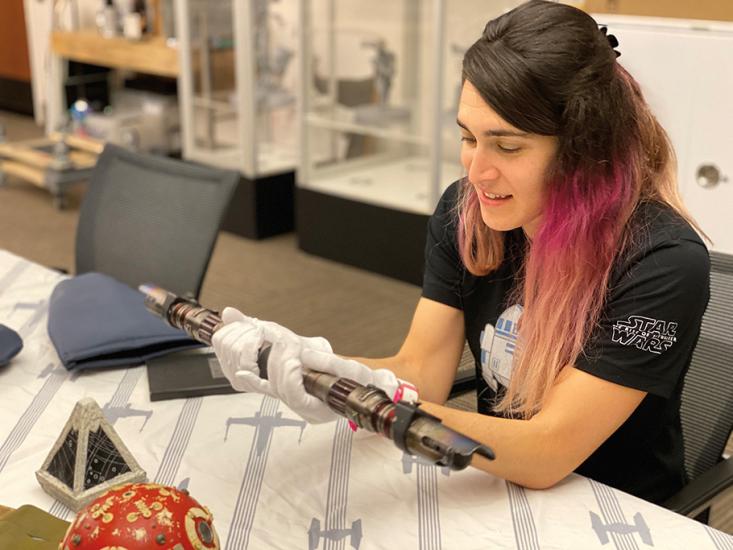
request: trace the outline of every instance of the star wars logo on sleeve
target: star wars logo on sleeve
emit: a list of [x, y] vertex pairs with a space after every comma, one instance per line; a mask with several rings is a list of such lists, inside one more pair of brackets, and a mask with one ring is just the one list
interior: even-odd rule
[[513, 359], [517, 341], [518, 331], [518, 325], [523, 309], [521, 305], [515, 304], [506, 309], [499, 317], [496, 322], [496, 326], [487, 323], [480, 335], [481, 355], [481, 364], [482, 376], [491, 389], [496, 392], [499, 385], [507, 387], [513, 370]]
[[670, 348], [676, 340], [676, 331], [679, 323], [664, 321], [638, 315], [630, 315], [626, 321], [617, 321], [613, 326], [612, 342], [628, 346], [633, 346], [641, 350], [656, 354], [660, 354]]

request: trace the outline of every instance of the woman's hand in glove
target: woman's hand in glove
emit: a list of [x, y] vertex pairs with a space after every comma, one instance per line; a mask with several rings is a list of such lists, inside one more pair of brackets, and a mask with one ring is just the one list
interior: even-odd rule
[[308, 350], [303, 348], [303, 339], [289, 331], [285, 332], [279, 331], [275, 328], [265, 325], [263, 329], [265, 338], [272, 343], [267, 365], [270, 383], [274, 395], [300, 416], [310, 423], [323, 423], [332, 421], [338, 418], [337, 414], [331, 410], [324, 402], [306, 392], [303, 380], [303, 363], [301, 357]]
[[222, 319], [225, 325], [215, 332], [212, 338], [212, 345], [224, 374], [235, 390], [245, 392], [254, 392], [274, 396], [270, 382], [260, 377], [260, 369], [257, 362], [259, 353], [265, 340], [263, 329], [257, 319], [246, 316], [234, 308], [225, 308], [222, 314]]
[[[301, 349], [312, 349], [331, 352], [331, 346], [324, 337], [302, 337], [274, 322], [262, 321], [245, 315], [237, 309], [228, 307], [223, 310], [222, 317], [224, 324], [213, 336], [212, 345], [225, 375], [236, 391], [263, 393], [276, 397], [272, 384], [267, 380], [262, 378], [258, 358], [264, 347], [277, 341], [297, 340]], [[268, 360], [268, 369], [278, 361], [277, 356], [274, 361], [271, 356]]]

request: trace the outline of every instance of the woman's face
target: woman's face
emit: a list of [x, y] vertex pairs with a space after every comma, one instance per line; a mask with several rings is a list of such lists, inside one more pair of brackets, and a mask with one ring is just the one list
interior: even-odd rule
[[461, 133], [461, 161], [480, 203], [482, 218], [486, 225], [497, 231], [506, 231], [521, 227], [531, 239], [540, 223], [544, 201], [545, 185], [545, 176], [557, 150], [557, 138], [527, 133], [517, 129], [501, 118], [482, 98], [476, 89], [469, 81], [464, 81], [457, 118]]

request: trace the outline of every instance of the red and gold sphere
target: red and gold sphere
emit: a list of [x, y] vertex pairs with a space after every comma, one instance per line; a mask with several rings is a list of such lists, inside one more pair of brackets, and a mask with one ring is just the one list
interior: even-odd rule
[[220, 544], [213, 526], [211, 513], [185, 492], [172, 487], [148, 483], [136, 483], [118, 486], [110, 490], [80, 510], [60, 545], [58, 550], [148, 550], [152, 549], [171, 550], [220, 550]]

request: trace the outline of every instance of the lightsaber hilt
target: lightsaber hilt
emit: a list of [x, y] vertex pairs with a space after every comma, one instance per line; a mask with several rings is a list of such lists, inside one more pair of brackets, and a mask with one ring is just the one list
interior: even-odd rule
[[217, 312], [203, 307], [193, 300], [176, 295], [158, 286], [146, 284], [139, 287], [140, 291], [145, 295], [144, 302], [147, 309], [153, 313], [163, 318], [167, 323], [176, 328], [183, 330], [195, 340], [210, 346], [213, 333], [224, 323]]
[[[415, 405], [404, 401], [395, 402], [382, 390], [374, 386], [364, 386], [350, 379], [340, 377], [303, 367], [304, 387], [308, 393], [318, 398], [337, 414], [350, 420], [359, 427], [384, 436], [394, 441], [397, 447], [411, 455], [420, 457], [432, 463], [458, 470], [466, 468], [475, 454], [493, 461], [495, 455], [490, 448], [443, 425], [440, 419], [425, 412]], [[139, 288], [145, 295], [145, 304], [148, 310], [161, 317], [170, 325], [183, 330], [195, 340], [210, 345], [213, 334], [224, 324], [217, 312], [203, 307], [195, 301], [179, 296], [154, 285], [143, 285]], [[269, 343], [261, 349], [258, 359], [261, 378], [267, 378], [267, 360], [270, 349]]]
[[461, 470], [469, 466], [474, 453], [492, 461], [495, 457], [492, 449], [443, 425], [440, 419], [427, 413], [414, 404], [404, 401], [395, 402], [382, 390], [374, 386], [364, 386], [348, 378], [341, 378], [328, 374], [304, 368], [304, 384], [306, 391], [322, 400], [335, 412], [351, 421], [359, 427], [384, 436], [392, 440], [398, 448], [411, 455], [416, 456], [439, 466], [446, 466], [454, 470]]

